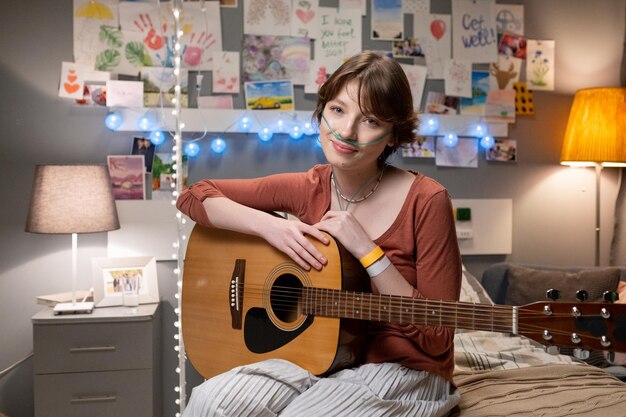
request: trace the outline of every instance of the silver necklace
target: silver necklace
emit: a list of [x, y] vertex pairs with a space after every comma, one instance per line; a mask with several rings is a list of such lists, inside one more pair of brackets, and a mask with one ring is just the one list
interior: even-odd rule
[[[376, 182], [372, 188], [368, 193], [361, 197], [355, 199], [354, 197], [360, 193], [365, 186], [371, 183], [371, 179], [367, 181], [354, 193], [352, 197], [348, 197], [344, 196], [338, 184], [335, 179], [334, 172], [331, 172], [331, 182], [334, 187], [337, 194], [340, 198], [338, 202], [341, 210], [347, 210], [349, 205], [353, 203], [355, 204], [363, 201], [370, 197], [377, 189], [381, 181], [384, 171], [384, 167], [376, 179]], [[347, 202], [345, 209], [342, 207], [341, 199]]]

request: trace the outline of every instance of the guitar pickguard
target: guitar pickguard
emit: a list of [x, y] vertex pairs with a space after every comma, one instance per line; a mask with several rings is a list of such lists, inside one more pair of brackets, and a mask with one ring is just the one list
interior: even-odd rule
[[300, 326], [293, 330], [287, 331], [277, 328], [268, 316], [267, 311], [263, 308], [256, 307], [249, 309], [246, 315], [244, 323], [244, 339], [247, 349], [254, 353], [261, 354], [273, 351], [289, 343], [295, 339], [307, 329], [313, 322], [313, 316], [308, 316]]

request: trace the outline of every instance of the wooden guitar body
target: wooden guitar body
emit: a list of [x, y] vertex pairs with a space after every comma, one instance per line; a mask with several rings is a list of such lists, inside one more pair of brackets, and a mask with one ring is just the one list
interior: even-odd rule
[[[305, 271], [285, 255], [257, 237], [196, 225], [189, 239], [184, 265], [182, 322], [185, 351], [196, 369], [206, 379], [237, 366], [272, 358], [287, 359], [319, 376], [347, 366], [357, 361], [363, 342], [365, 321], [314, 316], [300, 312], [296, 298], [281, 296], [282, 288], [295, 289], [304, 286], [370, 292], [369, 280], [360, 264], [333, 239], [328, 247], [321, 248], [329, 258], [328, 265], [320, 271]], [[239, 295], [240, 311], [231, 307], [233, 295]]]

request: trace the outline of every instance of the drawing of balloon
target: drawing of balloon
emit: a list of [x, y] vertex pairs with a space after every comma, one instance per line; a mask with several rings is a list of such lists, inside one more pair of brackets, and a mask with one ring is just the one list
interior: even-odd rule
[[431, 22], [430, 29], [433, 36], [438, 40], [445, 34], [446, 28], [445, 22], [442, 20], [438, 19]]

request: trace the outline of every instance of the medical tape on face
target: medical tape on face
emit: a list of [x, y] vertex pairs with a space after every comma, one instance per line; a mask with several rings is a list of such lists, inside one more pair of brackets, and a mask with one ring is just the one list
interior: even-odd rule
[[362, 147], [375, 144], [380, 142], [386, 138], [391, 132], [387, 132], [379, 137], [371, 141], [365, 143], [361, 143], [356, 140], [345, 138], [342, 136], [331, 127], [323, 112], [321, 114], [322, 118], [325, 122], [331, 133], [336, 139], [342, 142], [352, 146]]

